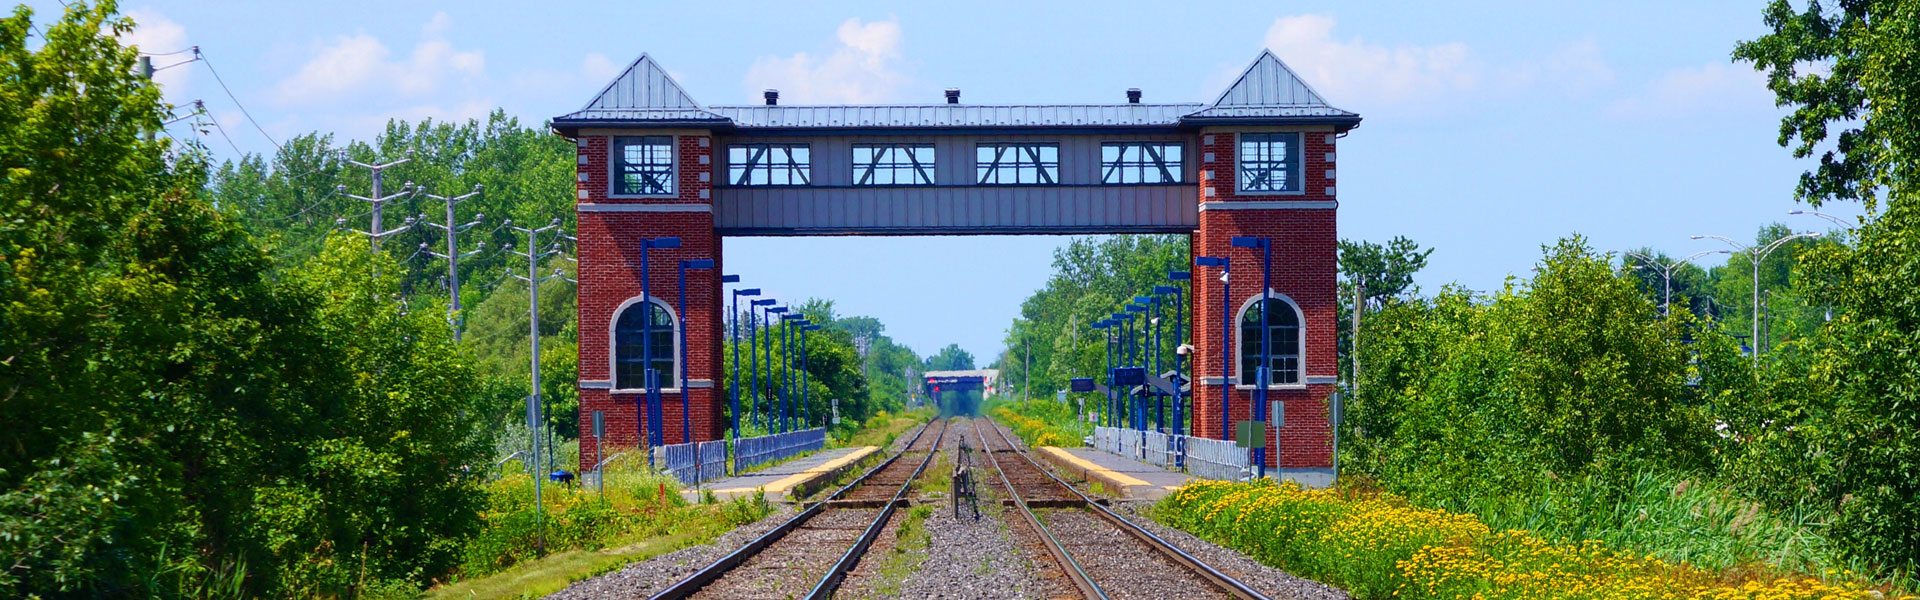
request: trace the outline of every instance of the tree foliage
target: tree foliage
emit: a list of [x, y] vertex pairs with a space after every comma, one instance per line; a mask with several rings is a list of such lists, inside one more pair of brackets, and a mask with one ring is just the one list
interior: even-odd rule
[[144, 139], [167, 115], [154, 90], [133, 74], [136, 53], [115, 40], [133, 26], [109, 3], [71, 5], [36, 49], [26, 44], [32, 13], [19, 7], [0, 27], [0, 166], [0, 356], [0, 547], [9, 567], [0, 571], [0, 596], [350, 595], [382, 581], [418, 582], [445, 573], [474, 524], [477, 493], [464, 471], [485, 449], [473, 439], [471, 370], [453, 356], [443, 320], [425, 313], [403, 314], [395, 300], [398, 266], [367, 255], [358, 243], [284, 271], [242, 225], [200, 198], [207, 168], [197, 149]]

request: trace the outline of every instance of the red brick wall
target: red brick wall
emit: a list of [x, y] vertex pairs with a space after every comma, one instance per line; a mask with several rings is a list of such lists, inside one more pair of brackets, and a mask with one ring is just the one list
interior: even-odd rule
[[[1219, 377], [1223, 359], [1228, 361], [1231, 382], [1239, 379], [1232, 346], [1220, 347], [1221, 319], [1233, 320], [1242, 306], [1260, 293], [1263, 253], [1256, 249], [1232, 248], [1230, 238], [1241, 235], [1269, 237], [1273, 242], [1271, 289], [1292, 299], [1305, 315], [1306, 338], [1303, 383], [1311, 377], [1335, 375], [1336, 270], [1337, 238], [1335, 211], [1330, 208], [1292, 209], [1204, 210], [1191, 243], [1194, 256], [1223, 256], [1231, 259], [1229, 305], [1223, 313], [1219, 268], [1195, 268], [1194, 318], [1195, 378]], [[1328, 173], [1335, 165], [1326, 159], [1335, 151], [1331, 133], [1303, 132], [1303, 194], [1290, 195], [1240, 195], [1235, 192], [1235, 137], [1231, 131], [1202, 131], [1200, 202], [1291, 202], [1324, 203], [1335, 199], [1328, 191], [1334, 184]], [[1286, 426], [1268, 435], [1270, 464], [1285, 467], [1331, 467], [1331, 436], [1326, 407], [1333, 384], [1307, 384], [1303, 388], [1270, 390], [1268, 399], [1286, 402]], [[1202, 385], [1194, 409], [1195, 434], [1221, 439], [1232, 437], [1221, 425], [1221, 390], [1230, 390], [1230, 421], [1252, 418], [1252, 389], [1236, 386]], [[1240, 334], [1236, 323], [1232, 333], [1237, 344]]]
[[[641, 293], [640, 242], [645, 239], [668, 236], [681, 237], [680, 249], [649, 250], [647, 292], [677, 313], [685, 331], [688, 380], [716, 381], [719, 377], [721, 337], [721, 239], [714, 231], [712, 212], [616, 212], [585, 210], [578, 212], [579, 308], [579, 369], [582, 382], [610, 382], [609, 334], [616, 309]], [[578, 194], [579, 204], [613, 205], [634, 204], [711, 204], [712, 137], [704, 134], [676, 134], [677, 190], [673, 198], [610, 198], [609, 162], [610, 137], [582, 135], [579, 139]], [[650, 425], [644, 422], [643, 393], [614, 391], [590, 383], [581, 389], [582, 462], [589, 465], [598, 460], [591, 428], [591, 414], [604, 410], [608, 452], [637, 445]], [[716, 388], [687, 388], [682, 381], [680, 389], [689, 394], [693, 440], [715, 440], [724, 433]], [[663, 430], [668, 444], [688, 442], [683, 432], [681, 391], [663, 393]], [[686, 309], [682, 314], [677, 293], [679, 260], [713, 258], [716, 269], [688, 271]]]

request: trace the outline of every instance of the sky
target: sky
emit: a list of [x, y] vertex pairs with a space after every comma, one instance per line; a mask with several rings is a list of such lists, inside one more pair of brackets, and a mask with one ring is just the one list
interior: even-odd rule
[[[1764, 33], [1760, 2], [1452, 3], [1314, 2], [997, 2], [933, 3], [513, 2], [260, 2], [127, 0], [120, 5], [141, 24], [129, 40], [156, 55], [199, 45], [207, 61], [162, 69], [155, 78], [176, 105], [202, 99], [240, 152], [270, 151], [274, 140], [316, 130], [363, 140], [391, 119], [478, 119], [497, 106], [531, 124], [577, 109], [643, 51], [652, 54], [699, 103], [757, 104], [761, 89], [778, 88], [784, 103], [938, 103], [946, 87], [961, 87], [967, 103], [1122, 102], [1125, 88], [1141, 87], [1148, 102], [1210, 102], [1264, 47], [1272, 50], [1336, 106], [1359, 112], [1365, 122], [1340, 142], [1340, 237], [1381, 242], [1400, 234], [1436, 250], [1417, 282], [1429, 292], [1451, 282], [1486, 292], [1530, 271], [1545, 245], [1577, 232], [1603, 251], [1648, 247], [1679, 255], [1714, 247], [1689, 235], [1717, 234], [1748, 241], [1767, 222], [1824, 231], [1825, 221], [1789, 215], [1795, 178], [1810, 165], [1777, 145], [1779, 110], [1758, 73], [1729, 59], [1734, 44]], [[1047, 281], [1052, 251], [1065, 237], [729, 238], [724, 252], [728, 270], [781, 299], [832, 298], [841, 314], [878, 316], [895, 339], [926, 355], [955, 342], [987, 362], [997, 355], [1021, 301]], [[217, 136], [206, 141], [223, 158], [236, 152]], [[27, 3], [50, 18], [58, 1], [38, 0]], [[1850, 218], [1858, 207], [1821, 208]], [[188, 55], [157, 56], [165, 68]]]

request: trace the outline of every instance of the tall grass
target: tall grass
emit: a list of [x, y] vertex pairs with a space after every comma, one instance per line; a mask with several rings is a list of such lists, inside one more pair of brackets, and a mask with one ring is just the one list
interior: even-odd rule
[[993, 405], [988, 411], [995, 419], [1006, 425], [1030, 447], [1052, 446], [1075, 447], [1083, 445], [1083, 440], [1092, 433], [1092, 425], [1075, 416], [1073, 406], [1055, 401], [1044, 400], [1010, 401]]

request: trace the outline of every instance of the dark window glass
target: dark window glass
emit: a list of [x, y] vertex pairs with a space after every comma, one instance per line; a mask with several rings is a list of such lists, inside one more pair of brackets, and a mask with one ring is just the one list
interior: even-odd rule
[[1301, 190], [1299, 174], [1300, 160], [1299, 133], [1245, 133], [1239, 135], [1239, 190], [1245, 192], [1292, 192]]
[[810, 184], [810, 147], [805, 144], [744, 144], [729, 146], [729, 181], [735, 186], [803, 186]]
[[[624, 309], [615, 324], [615, 358], [613, 387], [617, 389], [645, 389], [644, 366], [650, 362], [657, 375], [661, 388], [674, 388], [677, 375], [674, 327], [673, 319], [665, 307], [656, 302], [637, 302]], [[643, 353], [643, 339], [649, 340], [648, 352]], [[645, 318], [646, 313], [651, 313], [651, 319]], [[645, 359], [650, 355], [651, 361]]]
[[1238, 383], [1242, 385], [1255, 385], [1261, 354], [1261, 311], [1269, 308], [1273, 312], [1267, 323], [1271, 337], [1270, 385], [1295, 384], [1301, 382], [1301, 327], [1299, 315], [1291, 305], [1281, 299], [1269, 298], [1249, 306], [1242, 316], [1239, 330], [1240, 358]]
[[934, 184], [935, 148], [930, 144], [856, 144], [853, 148], [853, 179], [855, 185], [930, 185]]
[[1129, 143], [1108, 143], [1102, 145], [1102, 181], [1106, 184], [1158, 184], [1183, 182], [1183, 171], [1184, 147], [1177, 143]]
[[985, 185], [1004, 184], [1053, 184], [1058, 182], [1059, 150], [1056, 144], [982, 144], [977, 147], [977, 183]]
[[615, 195], [669, 195], [674, 193], [673, 170], [673, 145], [671, 136], [648, 136], [635, 138], [617, 138], [615, 157]]

